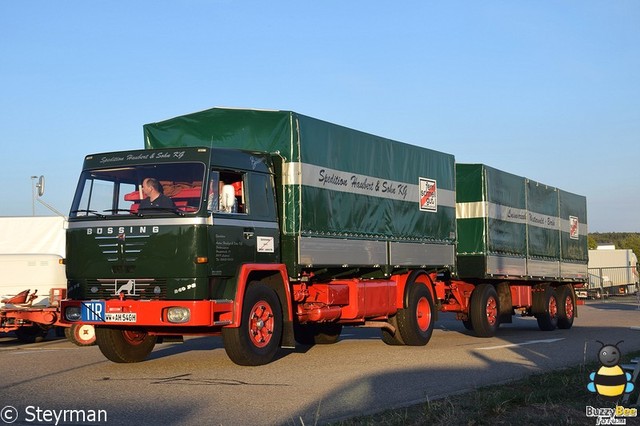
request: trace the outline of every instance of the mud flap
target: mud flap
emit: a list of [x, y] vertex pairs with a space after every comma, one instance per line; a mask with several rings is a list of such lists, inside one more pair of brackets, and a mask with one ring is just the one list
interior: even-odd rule
[[296, 344], [293, 327], [293, 322], [289, 320], [283, 322], [283, 332], [281, 344], [281, 348], [290, 349], [295, 349]]

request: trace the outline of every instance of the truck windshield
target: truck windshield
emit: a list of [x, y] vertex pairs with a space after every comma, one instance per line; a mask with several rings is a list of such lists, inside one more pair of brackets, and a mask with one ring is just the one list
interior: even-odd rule
[[[83, 170], [70, 213], [70, 218], [90, 216], [101, 217], [122, 215], [131, 216], [182, 215], [196, 212], [200, 209], [205, 169], [203, 163], [181, 163], [177, 164], [161, 164], [89, 170]], [[157, 191], [170, 199], [160, 203], [153, 203], [147, 189], [143, 188], [144, 180], [155, 180]]]

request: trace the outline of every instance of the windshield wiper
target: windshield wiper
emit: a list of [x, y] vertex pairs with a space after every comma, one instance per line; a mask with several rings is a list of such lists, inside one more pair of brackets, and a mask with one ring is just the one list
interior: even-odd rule
[[115, 209], [107, 209], [102, 211], [107, 212], [115, 213], [120, 212], [125, 212], [131, 214], [133, 214], [137, 216], [141, 217], [143, 216], [139, 213], [133, 212], [132, 211], [128, 209], [117, 208]]
[[142, 207], [138, 209], [139, 212], [144, 211], [145, 211], [149, 213], [158, 212], [171, 212], [179, 216], [185, 216], [184, 212], [181, 211], [176, 208], [164, 207]]
[[106, 216], [94, 210], [84, 209], [80, 209], [82, 210], [75, 210], [71, 211], [71, 214], [75, 214], [83, 212], [83, 213], [92, 214], [96, 215], [97, 216], [102, 219], [106, 219]]

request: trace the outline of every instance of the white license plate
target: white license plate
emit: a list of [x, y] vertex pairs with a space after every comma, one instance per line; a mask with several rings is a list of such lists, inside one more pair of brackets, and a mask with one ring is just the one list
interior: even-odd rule
[[136, 322], [137, 320], [137, 314], [135, 313], [105, 313], [105, 321], [108, 322]]

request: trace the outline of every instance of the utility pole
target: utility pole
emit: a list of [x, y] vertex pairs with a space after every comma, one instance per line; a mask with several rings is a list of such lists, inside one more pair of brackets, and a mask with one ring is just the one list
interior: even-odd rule
[[31, 176], [32, 196], [32, 216], [35, 216], [35, 204], [36, 192], [35, 183], [34, 179], [38, 179], [38, 176]]

